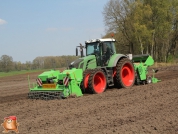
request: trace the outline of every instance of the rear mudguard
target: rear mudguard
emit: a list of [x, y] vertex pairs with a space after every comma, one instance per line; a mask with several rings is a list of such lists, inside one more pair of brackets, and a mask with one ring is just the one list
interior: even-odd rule
[[109, 59], [108, 67], [115, 67], [118, 61], [123, 58], [127, 58], [127, 56], [122, 54], [115, 54], [111, 56], [110, 61]]

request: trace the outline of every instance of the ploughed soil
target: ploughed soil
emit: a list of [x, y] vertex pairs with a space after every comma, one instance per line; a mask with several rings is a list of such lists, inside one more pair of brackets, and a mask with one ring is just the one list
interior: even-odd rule
[[[157, 68], [160, 70], [154, 76], [161, 80], [161, 81], [155, 84], [139, 85], [124, 89], [107, 89], [107, 91], [101, 94], [84, 95], [84, 97], [63, 99], [64, 100], [52, 100], [48, 101], [42, 100], [33, 100], [27, 99], [27, 93], [29, 92], [27, 74], [8, 77], [0, 78], [0, 124], [4, 122], [4, 117], [15, 115], [17, 118], [17, 122], [20, 124], [18, 128], [20, 134], [94, 134], [113, 134], [145, 134], [149, 133], [154, 134], [178, 134], [178, 66], [170, 66], [172, 67]], [[30, 80], [34, 81], [39, 73], [30, 73]], [[0, 126], [0, 133], [4, 130], [2, 126]], [[10, 134], [15, 132], [11, 130]]]

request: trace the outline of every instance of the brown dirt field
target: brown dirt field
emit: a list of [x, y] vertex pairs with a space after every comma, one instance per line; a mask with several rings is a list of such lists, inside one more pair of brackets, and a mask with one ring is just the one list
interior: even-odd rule
[[[101, 94], [88, 95], [78, 98], [72, 98], [61, 100], [53, 100], [49, 101], [39, 100], [31, 100], [27, 99], [28, 87], [27, 74], [9, 77], [0, 78], [0, 119], [2, 124], [4, 118], [13, 115], [17, 116], [17, 120], [20, 125], [19, 130], [20, 134], [91, 134], [89, 133], [102, 134], [145, 134], [149, 133], [154, 134], [178, 134], [178, 66], [173, 66], [171, 67], [159, 68], [159, 72], [155, 76], [163, 81], [153, 84], [136, 86], [126, 89], [109, 89], [105, 92]], [[31, 80], [35, 80], [38, 74], [39, 73], [30, 74]], [[0, 128], [0, 132], [4, 130], [2, 126]], [[8, 132], [12, 134], [16, 132]]]

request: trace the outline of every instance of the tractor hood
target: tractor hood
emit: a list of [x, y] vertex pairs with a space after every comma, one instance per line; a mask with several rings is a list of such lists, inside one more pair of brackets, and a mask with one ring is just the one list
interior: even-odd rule
[[69, 69], [75, 68], [79, 69], [79, 68], [84, 70], [88, 67], [86, 66], [94, 66], [90, 68], [92, 68], [96, 67], [96, 59], [95, 55], [88, 55], [88, 56], [80, 58], [76, 60], [71, 63], [70, 62]]
[[83, 61], [83, 58], [80, 58], [70, 63], [69, 67], [70, 69], [74, 68], [78, 68], [80, 63]]

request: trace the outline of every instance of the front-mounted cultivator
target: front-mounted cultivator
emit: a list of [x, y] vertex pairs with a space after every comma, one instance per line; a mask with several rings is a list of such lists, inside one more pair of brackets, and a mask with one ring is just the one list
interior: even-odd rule
[[69, 97], [78, 97], [83, 95], [80, 88], [80, 84], [82, 80], [83, 77], [82, 74], [83, 73], [82, 69], [74, 69], [76, 68], [70, 70], [66, 70], [62, 72], [53, 70], [45, 72], [39, 75], [37, 79], [35, 85], [33, 82], [33, 87], [31, 87], [30, 81], [29, 79], [29, 84], [30, 92], [28, 93], [28, 97], [32, 99], [45, 99], [43, 100], [59, 99]]
[[[43, 99], [47, 100], [52, 99], [58, 99], [70, 97], [78, 97], [83, 96], [83, 93], [91, 93], [96, 94], [103, 93], [107, 87], [126, 88], [132, 87], [135, 84], [139, 85], [142, 84], [157, 83], [159, 80], [155, 76], [156, 70], [153, 71], [153, 76], [148, 75], [148, 67], [154, 64], [153, 58], [149, 55], [137, 55], [133, 56], [129, 54], [129, 56], [122, 54], [117, 54], [115, 47], [115, 39], [111, 38], [106, 39], [97, 39], [86, 41], [84, 46], [81, 45], [77, 47], [76, 52], [76, 57], [78, 54], [78, 47], [80, 48], [81, 58], [74, 61], [68, 66], [68, 69], [62, 72], [54, 70], [47, 71], [39, 75], [32, 87], [29, 79], [29, 85], [30, 91], [28, 97], [32, 99]], [[83, 51], [84, 47], [86, 50], [86, 56], [83, 55]]]

